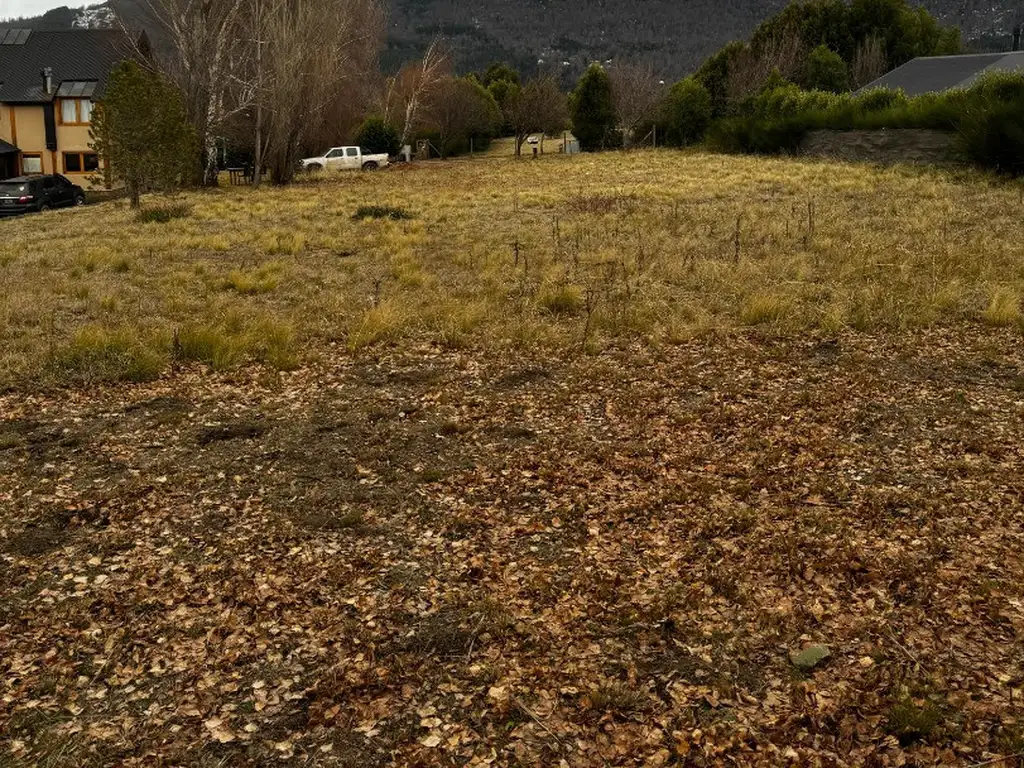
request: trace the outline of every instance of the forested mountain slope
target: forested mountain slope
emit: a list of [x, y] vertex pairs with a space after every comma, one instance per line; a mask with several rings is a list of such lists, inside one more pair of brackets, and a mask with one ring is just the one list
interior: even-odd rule
[[[461, 70], [480, 69], [495, 60], [505, 60], [528, 72], [539, 65], [577, 73], [591, 60], [624, 59], [649, 61], [660, 75], [669, 80], [690, 72], [727, 41], [747, 37], [756, 25], [786, 6], [785, 0], [526, 0], [393, 0], [383, 65], [390, 70], [417, 56], [434, 36], [441, 34], [449, 40]], [[1005, 46], [1010, 29], [1024, 11], [1024, 0], [926, 0], [923, 4], [944, 23], [962, 27], [965, 40], [984, 38], [986, 46]], [[102, 15], [82, 18], [81, 12], [61, 8], [26, 22], [26, 26], [66, 27], [77, 22], [102, 23]], [[110, 0], [102, 5], [112, 7], [135, 24], [147, 23], [147, 0]]]

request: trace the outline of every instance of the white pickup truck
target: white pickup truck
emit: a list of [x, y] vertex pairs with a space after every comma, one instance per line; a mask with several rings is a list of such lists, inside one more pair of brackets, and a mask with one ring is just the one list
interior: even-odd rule
[[331, 148], [320, 157], [306, 158], [301, 161], [303, 170], [310, 172], [324, 170], [374, 170], [387, 166], [389, 162], [388, 154], [371, 154], [359, 147], [353, 146]]

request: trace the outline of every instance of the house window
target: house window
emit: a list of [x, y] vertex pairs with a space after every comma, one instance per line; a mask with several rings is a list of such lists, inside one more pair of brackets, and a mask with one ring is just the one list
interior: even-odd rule
[[97, 153], [64, 153], [64, 169], [65, 173], [90, 173], [99, 170], [99, 159]]
[[63, 99], [61, 102], [61, 123], [64, 125], [88, 125], [91, 121], [92, 101], [88, 99]]
[[41, 174], [43, 170], [42, 163], [42, 154], [26, 154], [28, 153], [22, 155], [22, 174]]

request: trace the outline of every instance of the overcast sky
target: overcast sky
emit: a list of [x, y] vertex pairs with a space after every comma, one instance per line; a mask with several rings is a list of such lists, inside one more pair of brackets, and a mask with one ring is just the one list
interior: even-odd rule
[[0, 20], [18, 17], [39, 15], [51, 9], [63, 6], [80, 7], [101, 2], [101, 0], [0, 0]]

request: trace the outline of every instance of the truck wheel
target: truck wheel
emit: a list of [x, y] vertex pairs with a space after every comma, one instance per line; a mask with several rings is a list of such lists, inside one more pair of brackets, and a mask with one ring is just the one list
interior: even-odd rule
[[75, 207], [85, 206], [85, 197], [82, 195], [76, 195], [74, 202]]
[[379, 167], [378, 163], [374, 161], [367, 161], [363, 166], [363, 171], [373, 171], [378, 169]]
[[313, 163], [306, 166], [306, 172], [311, 173], [318, 172], [323, 170], [323, 166], [317, 163]]

